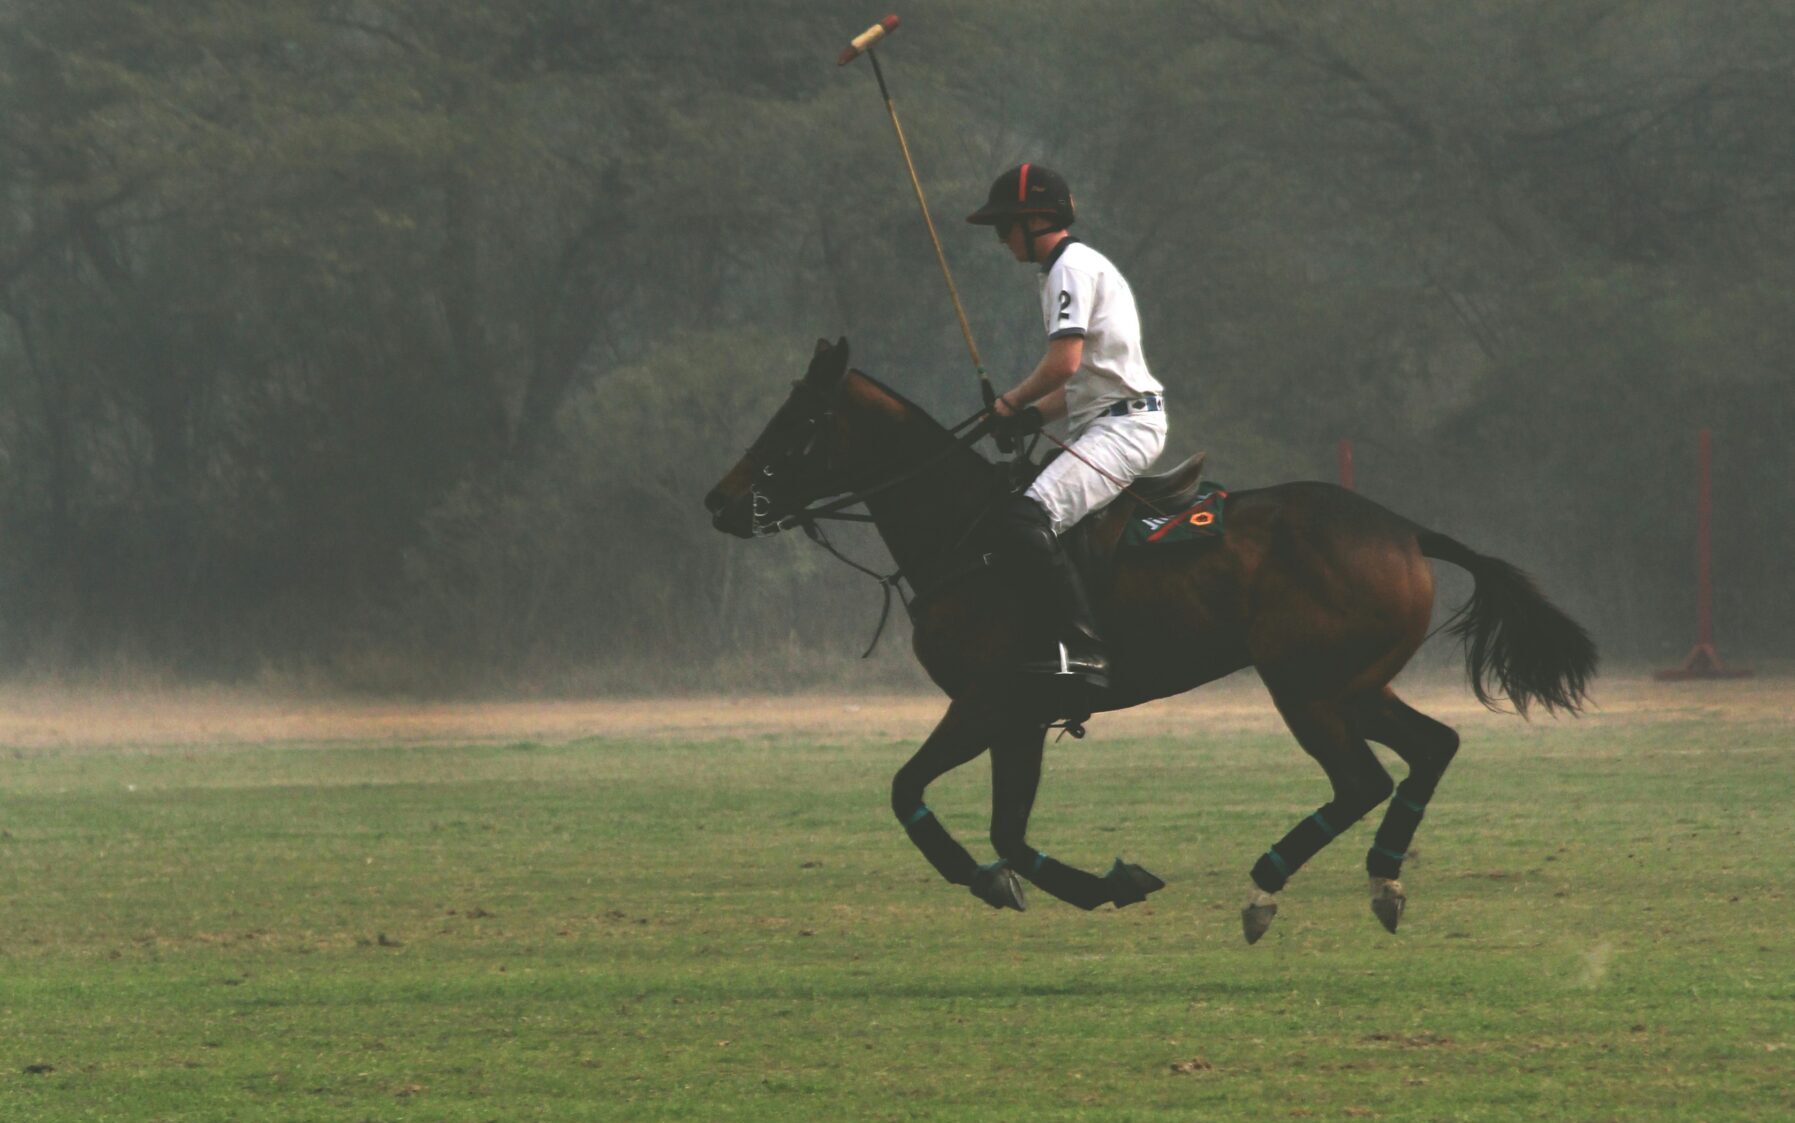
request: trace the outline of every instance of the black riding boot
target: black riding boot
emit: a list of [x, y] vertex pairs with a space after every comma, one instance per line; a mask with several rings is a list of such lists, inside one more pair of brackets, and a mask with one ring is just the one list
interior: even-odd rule
[[1044, 687], [1055, 708], [1069, 713], [1082, 707], [1093, 692], [1106, 691], [1109, 685], [1109, 661], [1080, 574], [1052, 531], [1050, 518], [1037, 501], [1019, 495], [1002, 509], [997, 520], [1003, 554], [1015, 574], [1025, 595], [1036, 601], [1051, 623], [1054, 647], [1026, 660], [1021, 669], [1030, 684]]

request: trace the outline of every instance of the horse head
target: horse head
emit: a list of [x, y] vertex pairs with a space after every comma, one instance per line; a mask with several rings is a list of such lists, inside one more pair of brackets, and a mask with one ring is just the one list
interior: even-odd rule
[[704, 499], [716, 529], [747, 539], [783, 530], [782, 521], [815, 500], [847, 490], [835, 463], [835, 419], [847, 370], [849, 349], [845, 337], [834, 344], [820, 338], [808, 370], [750, 448]]

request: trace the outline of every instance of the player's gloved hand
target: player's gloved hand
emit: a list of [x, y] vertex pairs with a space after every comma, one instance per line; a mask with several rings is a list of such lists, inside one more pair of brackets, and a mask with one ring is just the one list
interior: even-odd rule
[[1000, 439], [1019, 440], [1040, 431], [1044, 427], [1045, 421], [1041, 412], [1037, 407], [1029, 406], [1008, 415], [998, 414], [993, 418], [992, 433]]

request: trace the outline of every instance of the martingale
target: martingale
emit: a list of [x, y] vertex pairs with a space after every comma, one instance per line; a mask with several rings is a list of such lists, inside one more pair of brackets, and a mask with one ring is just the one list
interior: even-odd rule
[[1220, 539], [1224, 530], [1223, 519], [1225, 501], [1229, 493], [1221, 485], [1204, 480], [1197, 502], [1176, 516], [1147, 515], [1135, 517], [1124, 530], [1120, 542], [1122, 547], [1145, 547], [1197, 540]]

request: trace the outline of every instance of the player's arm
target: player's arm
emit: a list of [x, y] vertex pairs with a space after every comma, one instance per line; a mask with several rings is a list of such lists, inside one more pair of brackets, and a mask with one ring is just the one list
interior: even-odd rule
[[1040, 411], [1045, 422], [1052, 422], [1062, 419], [1067, 415], [1066, 389], [1064, 385], [1045, 394], [1034, 403], [1034, 407]]
[[[1046, 352], [1034, 370], [1022, 382], [998, 399], [996, 410], [1001, 415], [1008, 415], [1025, 406], [1034, 405], [1041, 409], [1045, 420], [1054, 420], [1065, 415], [1064, 388], [1083, 361], [1084, 337], [1080, 334], [1070, 334], [1051, 339]], [[1048, 400], [1050, 396], [1055, 399], [1051, 404]], [[1050, 406], [1058, 411], [1050, 413]]]

